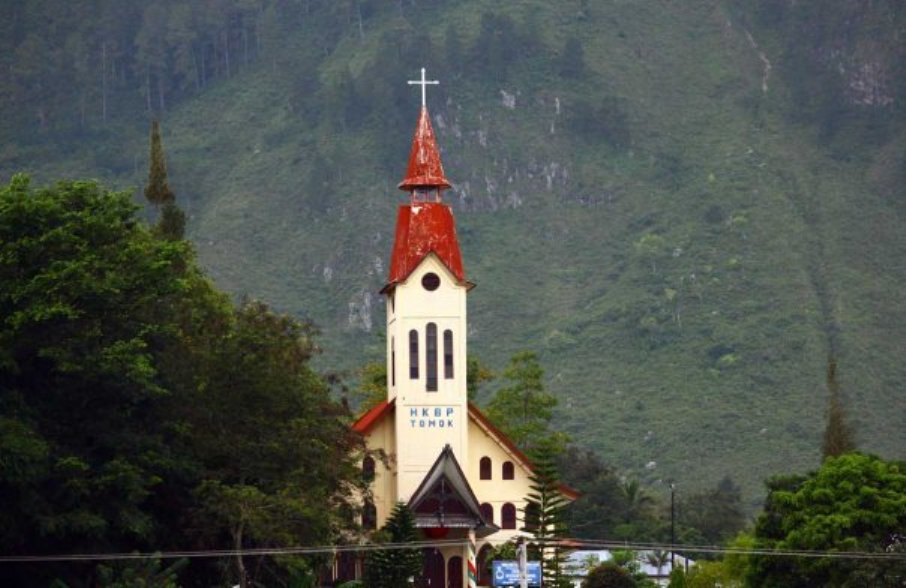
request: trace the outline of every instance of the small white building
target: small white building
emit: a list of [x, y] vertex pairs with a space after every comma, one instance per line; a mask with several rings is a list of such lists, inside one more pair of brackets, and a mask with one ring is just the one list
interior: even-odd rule
[[[572, 578], [574, 588], [581, 588], [582, 582], [592, 568], [601, 563], [613, 560], [613, 554], [611, 550], [601, 549], [603, 550], [582, 550], [571, 552], [567, 559], [566, 567], [568, 575]], [[649, 550], [647, 551], [634, 551], [639, 570], [660, 586], [668, 586], [670, 574], [673, 570], [669, 552], [657, 552]], [[688, 570], [695, 562], [676, 554], [673, 559], [677, 568]], [[664, 554], [663, 566], [658, 567], [649, 563], [649, 556], [656, 553]]]

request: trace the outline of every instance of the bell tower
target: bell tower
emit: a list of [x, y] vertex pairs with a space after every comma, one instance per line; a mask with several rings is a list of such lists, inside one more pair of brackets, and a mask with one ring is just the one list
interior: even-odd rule
[[460, 463], [468, 463], [468, 410], [466, 380], [467, 293], [474, 285], [466, 280], [451, 207], [443, 202], [442, 191], [451, 187], [444, 174], [439, 152], [425, 101], [426, 86], [439, 83], [426, 80], [423, 68], [421, 80], [408, 82], [422, 86], [422, 104], [414, 135], [405, 177], [398, 187], [410, 196], [399, 208], [388, 282], [381, 291], [386, 297], [387, 337], [387, 379], [388, 401], [395, 401], [396, 469], [396, 500], [408, 501], [447, 444]]

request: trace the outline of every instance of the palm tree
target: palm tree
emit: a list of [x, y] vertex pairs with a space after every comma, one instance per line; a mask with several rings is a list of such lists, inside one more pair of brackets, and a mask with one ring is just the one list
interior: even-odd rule
[[661, 571], [667, 564], [670, 560], [670, 553], [663, 550], [653, 550], [645, 553], [645, 562], [656, 568], [658, 577], [662, 576]]

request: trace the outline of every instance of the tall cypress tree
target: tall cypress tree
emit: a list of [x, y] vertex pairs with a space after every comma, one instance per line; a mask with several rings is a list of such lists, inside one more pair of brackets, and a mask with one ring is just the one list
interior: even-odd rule
[[169, 187], [164, 152], [162, 144], [159, 120], [152, 120], [150, 135], [150, 157], [148, 183], [144, 191], [145, 198], [159, 210], [163, 205], [175, 201], [175, 196]]
[[836, 373], [836, 362], [834, 358], [830, 358], [828, 362], [827, 375], [827, 385], [829, 396], [826, 427], [824, 431], [822, 453], [824, 459], [838, 456], [856, 449], [853, 433], [847, 424]]
[[144, 194], [146, 198], [159, 211], [159, 217], [155, 232], [166, 239], [177, 240], [183, 239], [186, 221], [184, 212], [175, 204], [175, 195], [169, 187], [165, 157], [162, 143], [159, 120], [152, 120], [150, 136], [150, 157], [148, 183], [145, 188]]

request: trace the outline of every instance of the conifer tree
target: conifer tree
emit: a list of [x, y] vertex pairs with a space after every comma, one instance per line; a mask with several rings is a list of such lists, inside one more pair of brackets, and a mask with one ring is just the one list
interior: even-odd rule
[[[407, 549], [394, 548], [390, 549], [370, 551], [366, 558], [364, 584], [365, 588], [398, 588], [412, 585], [410, 579], [421, 575], [423, 560], [421, 550], [417, 548]], [[404, 503], [398, 502], [381, 532], [387, 542], [395, 544], [412, 543], [418, 540], [413, 514]]]
[[159, 219], [154, 231], [163, 238], [171, 240], [180, 240], [184, 237], [185, 225], [185, 213], [175, 204], [175, 195], [169, 187], [164, 150], [163, 149], [159, 121], [153, 119], [150, 136], [150, 155], [148, 183], [145, 188], [144, 193], [146, 198], [159, 211]]
[[536, 556], [541, 558], [543, 586], [554, 588], [567, 588], [573, 585], [563, 570], [566, 557], [564, 550], [558, 542], [567, 536], [566, 512], [569, 502], [562, 494], [556, 461], [559, 450], [555, 441], [548, 439], [539, 444], [532, 453], [533, 470], [530, 476], [530, 491], [526, 498], [526, 506], [523, 513], [523, 530], [532, 534], [536, 545]]
[[150, 136], [150, 158], [148, 183], [144, 191], [145, 198], [159, 210], [162, 206], [175, 200], [175, 196], [169, 187], [164, 153], [162, 144], [159, 120], [152, 120]]
[[836, 457], [856, 449], [852, 431], [847, 424], [836, 374], [836, 360], [832, 358], [828, 360], [827, 377], [827, 384], [829, 399], [826, 427], [824, 433], [822, 451], [823, 458]]

